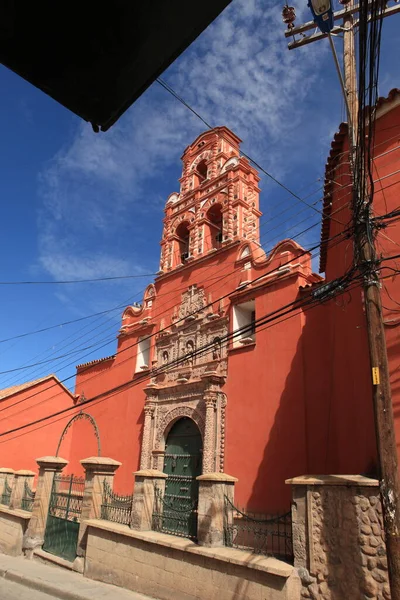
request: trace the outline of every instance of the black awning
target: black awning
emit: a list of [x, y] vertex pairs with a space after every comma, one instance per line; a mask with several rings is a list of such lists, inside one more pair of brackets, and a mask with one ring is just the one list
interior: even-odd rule
[[40, 0], [36, 2], [20, 0], [0, 0], [0, 62], [94, 126], [106, 131], [152, 83], [228, 5], [231, 0], [203, 0], [199, 2], [188, 0], [117, 0], [103, 2], [88, 0], [75, 1], [55, 0]]

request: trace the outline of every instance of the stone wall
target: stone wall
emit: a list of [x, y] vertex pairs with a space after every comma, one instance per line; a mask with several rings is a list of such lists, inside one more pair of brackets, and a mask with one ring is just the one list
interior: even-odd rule
[[290, 482], [294, 484], [292, 516], [295, 565], [303, 582], [301, 597], [322, 600], [359, 600], [363, 599], [386, 600], [390, 599], [390, 591], [388, 583], [387, 561], [383, 530], [382, 512], [377, 481], [355, 476], [351, 479], [347, 476], [340, 477], [329, 476], [317, 478], [296, 478]]
[[300, 580], [294, 567], [276, 559], [253, 555], [243, 551], [226, 548], [203, 548], [188, 540], [149, 531], [145, 532], [133, 531], [126, 526], [99, 520], [87, 521], [88, 529], [85, 566], [85, 576], [94, 579], [123, 587], [164, 600], [210, 600], [214, 598], [221, 600], [300, 600]]
[[23, 536], [27, 528], [31, 514], [31, 513], [18, 509], [12, 510], [0, 505], [0, 553], [7, 554], [13, 556], [20, 556], [22, 553]]

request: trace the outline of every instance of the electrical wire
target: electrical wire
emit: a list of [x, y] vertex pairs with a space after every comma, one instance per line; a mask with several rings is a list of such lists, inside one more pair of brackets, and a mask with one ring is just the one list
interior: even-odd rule
[[[317, 300], [313, 298], [302, 301], [295, 300], [276, 310], [264, 315], [256, 320], [251, 326], [256, 329], [292, 312], [298, 308], [302, 308], [311, 304], [318, 305], [324, 297], [321, 293]], [[152, 377], [165, 373], [167, 369], [175, 367], [208, 351], [214, 346], [214, 340], [195, 350], [169, 362], [168, 364], [153, 370]], [[105, 396], [109, 398], [109, 395], [117, 391], [121, 391], [129, 386], [138, 385], [140, 379], [148, 379], [149, 374], [141, 374], [133, 380], [126, 381], [89, 399], [79, 403], [79, 409], [90, 403]], [[49, 419], [74, 410], [77, 406], [72, 406], [41, 418], [0, 433], [1, 437], [20, 431], [29, 427], [43, 422]], [[327, 297], [331, 298], [337, 288], [341, 294], [345, 290], [354, 278], [354, 268], [350, 271], [331, 283], [331, 288], [327, 293]], [[243, 333], [242, 328], [219, 338], [221, 343], [228, 342]]]

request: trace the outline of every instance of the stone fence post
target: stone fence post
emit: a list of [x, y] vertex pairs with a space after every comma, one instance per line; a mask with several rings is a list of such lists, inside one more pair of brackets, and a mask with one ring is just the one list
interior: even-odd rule
[[14, 474], [15, 473], [13, 469], [9, 468], [0, 468], [0, 503], [1, 501], [1, 497], [4, 491], [5, 483], [6, 479], [7, 481], [9, 486], [12, 487], [13, 486]]
[[135, 483], [133, 498], [132, 502], [131, 525], [132, 529], [145, 531], [152, 529], [152, 520], [156, 498], [156, 487], [164, 496], [165, 486], [166, 474], [160, 471], [153, 469], [144, 469], [134, 473]]
[[30, 487], [32, 487], [33, 479], [35, 476], [35, 472], [28, 470], [20, 470], [15, 472], [14, 477], [14, 484], [12, 489], [10, 505], [10, 509], [20, 509], [21, 507], [23, 496], [24, 496], [25, 482], [27, 482]]
[[199, 545], [215, 547], [224, 545], [224, 532], [225, 496], [234, 504], [234, 485], [238, 479], [224, 473], [208, 473], [197, 477], [199, 484], [198, 523], [198, 529], [197, 536]]
[[61, 457], [46, 456], [41, 458], [35, 459], [39, 467], [39, 472], [35, 497], [33, 504], [32, 515], [26, 532], [24, 536], [23, 547], [27, 558], [32, 558], [34, 549], [43, 545], [51, 494], [53, 483], [54, 475], [62, 470], [69, 462]]
[[86, 547], [86, 521], [89, 519], [100, 519], [104, 482], [105, 480], [113, 490], [113, 481], [116, 470], [121, 466], [120, 462], [108, 457], [90, 457], [80, 461], [85, 471], [85, 484], [83, 496], [77, 547], [77, 558], [74, 564], [74, 568], [82, 573], [83, 565], [81, 557], [85, 557]]
[[298, 569], [302, 584], [302, 598], [308, 598], [325, 600], [367, 598], [390, 600], [390, 591], [388, 580], [386, 550], [378, 481], [357, 475], [322, 475], [320, 476], [302, 476], [287, 480], [286, 483], [292, 485], [292, 524], [294, 559], [294, 564]]

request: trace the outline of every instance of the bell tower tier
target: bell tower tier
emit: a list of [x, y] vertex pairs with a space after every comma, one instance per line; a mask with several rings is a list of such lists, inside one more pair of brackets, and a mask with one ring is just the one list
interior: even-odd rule
[[161, 252], [160, 270], [166, 272], [181, 266], [189, 261], [195, 260], [239, 240], [259, 243], [259, 191], [258, 183], [260, 179], [255, 168], [251, 166], [248, 160], [240, 156], [240, 139], [226, 127], [219, 127], [201, 134], [185, 151], [182, 157], [183, 167], [179, 193], [172, 193], [166, 202]]

